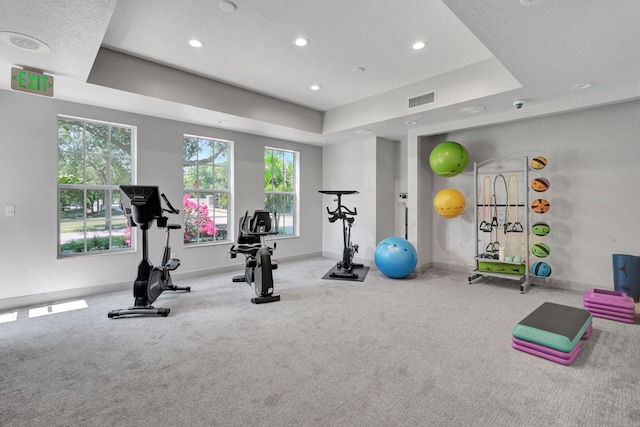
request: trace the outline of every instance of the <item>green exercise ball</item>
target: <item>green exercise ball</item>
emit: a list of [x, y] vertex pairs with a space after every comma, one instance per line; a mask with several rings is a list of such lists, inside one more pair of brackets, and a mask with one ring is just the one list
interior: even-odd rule
[[452, 177], [457, 175], [463, 171], [468, 164], [469, 158], [466, 148], [457, 142], [450, 141], [446, 141], [437, 145], [432, 151], [430, 155], [429, 162], [432, 169], [436, 174], [445, 177]]

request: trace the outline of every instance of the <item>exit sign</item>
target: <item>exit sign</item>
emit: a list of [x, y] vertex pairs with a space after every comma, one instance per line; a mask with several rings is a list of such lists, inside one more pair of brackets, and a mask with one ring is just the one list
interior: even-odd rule
[[54, 77], [37, 71], [12, 67], [11, 72], [11, 88], [15, 90], [52, 97], [54, 88]]

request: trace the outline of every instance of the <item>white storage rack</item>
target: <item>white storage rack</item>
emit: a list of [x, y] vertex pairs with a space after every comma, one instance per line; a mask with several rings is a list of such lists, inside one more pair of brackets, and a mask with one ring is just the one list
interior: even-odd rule
[[[475, 267], [468, 279], [469, 284], [488, 277], [495, 277], [505, 279], [514, 280], [519, 283], [521, 293], [525, 293], [531, 285], [529, 257], [529, 170], [528, 157], [519, 158], [497, 158], [474, 164], [474, 184], [475, 188], [474, 197], [474, 232], [476, 244], [475, 253]], [[524, 274], [513, 274], [479, 271], [478, 266], [479, 261], [490, 263], [524, 265]], [[521, 262], [514, 262], [502, 261], [481, 257], [484, 253], [492, 253], [486, 249], [496, 249], [494, 243], [498, 243], [501, 238], [508, 256], [521, 256]], [[505, 232], [505, 222], [513, 223], [516, 219], [522, 226], [522, 232]], [[491, 221], [493, 226], [490, 232], [480, 231], [481, 221]], [[507, 190], [501, 179], [498, 185], [496, 181], [500, 174], [506, 182]], [[487, 177], [490, 179], [489, 194], [486, 187]], [[487, 201], [489, 205], [489, 214], [487, 218]], [[499, 225], [496, 230], [496, 220]], [[514, 189], [516, 194], [512, 194]]]

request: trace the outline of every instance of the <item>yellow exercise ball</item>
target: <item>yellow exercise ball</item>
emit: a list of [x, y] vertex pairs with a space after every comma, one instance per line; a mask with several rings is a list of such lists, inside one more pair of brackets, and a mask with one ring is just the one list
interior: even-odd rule
[[440, 215], [445, 218], [454, 218], [460, 215], [464, 211], [466, 203], [463, 194], [457, 190], [452, 188], [445, 188], [437, 193], [434, 199], [434, 210]]

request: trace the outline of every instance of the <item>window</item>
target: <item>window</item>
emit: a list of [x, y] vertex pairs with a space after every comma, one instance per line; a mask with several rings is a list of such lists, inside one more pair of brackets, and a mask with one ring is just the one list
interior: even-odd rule
[[184, 245], [191, 245], [229, 240], [228, 226], [229, 222], [229, 187], [230, 167], [229, 162], [231, 145], [230, 141], [185, 135], [183, 149], [183, 174], [184, 192], [183, 201], [184, 223]]
[[265, 208], [271, 212], [276, 212], [278, 217], [278, 226], [279, 230], [278, 235], [283, 236], [293, 236], [297, 234], [296, 224], [297, 188], [297, 160], [300, 153], [272, 148], [266, 147], [264, 157], [264, 164]]
[[135, 145], [135, 128], [131, 126], [59, 116], [58, 121], [58, 224], [59, 231], [58, 256], [65, 256], [77, 254], [100, 253], [131, 249], [131, 233], [120, 207], [120, 197], [119, 184], [132, 184], [133, 178], [132, 149]]

